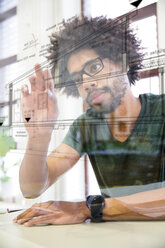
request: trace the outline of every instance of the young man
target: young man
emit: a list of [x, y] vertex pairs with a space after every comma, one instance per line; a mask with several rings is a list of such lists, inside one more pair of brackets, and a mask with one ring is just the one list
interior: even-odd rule
[[[97, 222], [104, 220], [163, 219], [165, 215], [165, 190], [162, 186], [164, 179], [164, 147], [165, 143], [164, 132], [164, 96], [142, 95], [138, 98], [133, 97], [130, 86], [138, 79], [138, 70], [142, 68], [142, 60], [143, 56], [140, 51], [139, 43], [125, 22], [118, 20], [112, 21], [102, 17], [89, 20], [86, 18], [73, 20], [69, 23], [64, 23], [65, 30], [57, 34], [53, 34], [51, 38], [50, 59], [53, 66], [52, 73], [59, 69], [60, 74], [58, 88], [68, 95], [79, 96], [88, 104], [88, 110], [73, 123], [62, 143], [47, 157], [47, 151], [55, 121], [58, 115], [58, 108], [51, 75], [48, 70], [42, 71], [39, 65], [35, 65], [36, 75], [29, 78], [31, 85], [31, 94], [25, 84], [22, 89], [23, 97], [22, 109], [23, 117], [29, 117], [24, 114], [31, 112], [30, 121], [25, 123], [29, 138], [25, 155], [20, 170], [20, 187], [25, 198], [34, 198], [40, 195], [65, 172], [74, 166], [83, 154], [87, 153], [96, 175], [101, 190], [102, 196], [88, 196], [86, 202], [56, 202], [52, 201], [34, 205], [16, 218], [15, 222], [29, 226], [40, 224], [70, 224], [84, 222], [88, 217]], [[63, 59], [64, 68], [58, 66], [59, 59]], [[44, 101], [37, 105], [38, 100], [41, 96]], [[49, 105], [45, 105], [45, 99]]]

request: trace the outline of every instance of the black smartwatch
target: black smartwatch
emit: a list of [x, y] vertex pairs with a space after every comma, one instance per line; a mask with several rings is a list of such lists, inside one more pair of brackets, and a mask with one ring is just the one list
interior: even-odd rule
[[104, 220], [102, 218], [102, 211], [105, 205], [104, 197], [100, 195], [89, 195], [86, 200], [87, 207], [90, 209], [92, 218], [91, 219], [92, 222], [104, 222]]

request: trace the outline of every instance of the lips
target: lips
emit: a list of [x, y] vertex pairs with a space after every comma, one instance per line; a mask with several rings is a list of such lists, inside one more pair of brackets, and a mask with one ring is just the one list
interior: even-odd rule
[[102, 102], [102, 101], [104, 98], [104, 96], [106, 92], [104, 91], [97, 91], [99, 92], [94, 92], [90, 94], [89, 99], [90, 102], [94, 105], [94, 104], [98, 104], [98, 103]]

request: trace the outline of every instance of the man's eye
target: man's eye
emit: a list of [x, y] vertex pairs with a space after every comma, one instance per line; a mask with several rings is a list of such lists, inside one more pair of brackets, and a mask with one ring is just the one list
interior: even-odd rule
[[100, 64], [92, 64], [90, 67], [90, 68], [89, 72], [92, 73], [97, 73], [100, 69], [101, 65], [100, 67]]

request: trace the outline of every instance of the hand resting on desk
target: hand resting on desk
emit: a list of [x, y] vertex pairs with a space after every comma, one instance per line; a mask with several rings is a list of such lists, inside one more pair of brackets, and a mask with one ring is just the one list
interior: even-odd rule
[[43, 224], [47, 225], [48, 224], [75, 224], [84, 222], [87, 218], [90, 218], [90, 212], [87, 207], [85, 202], [67, 202], [61, 201], [57, 202], [53, 201], [49, 201], [47, 202], [34, 204], [32, 207], [26, 210], [22, 213], [19, 215], [13, 220], [15, 223], [22, 224], [25, 226], [33, 226]]

